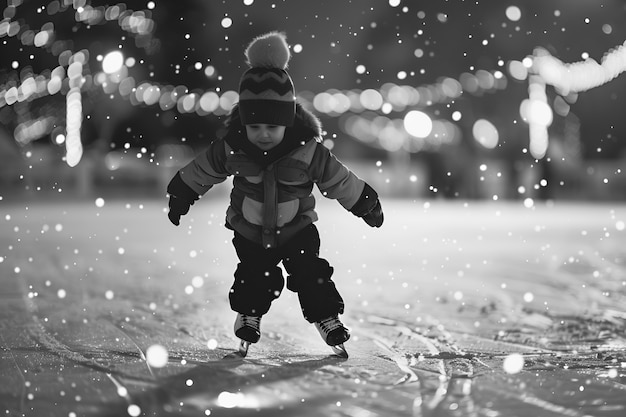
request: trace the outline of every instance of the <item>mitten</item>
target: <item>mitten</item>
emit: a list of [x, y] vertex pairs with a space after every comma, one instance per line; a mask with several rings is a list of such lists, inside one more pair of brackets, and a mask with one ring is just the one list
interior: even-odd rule
[[377, 200], [376, 203], [369, 213], [362, 216], [363, 220], [371, 227], [381, 227], [384, 221], [384, 217], [381, 204], [379, 200]]
[[179, 171], [172, 179], [168, 185], [167, 190], [170, 197], [169, 200], [169, 208], [168, 217], [173, 224], [177, 226], [179, 225], [181, 216], [187, 214], [190, 208], [199, 197], [199, 195], [188, 186], [182, 179]]

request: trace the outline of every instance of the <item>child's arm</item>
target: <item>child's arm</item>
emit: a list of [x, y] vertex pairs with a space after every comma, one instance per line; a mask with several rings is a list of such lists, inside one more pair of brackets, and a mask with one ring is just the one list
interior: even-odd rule
[[345, 209], [362, 218], [370, 227], [380, 227], [384, 219], [381, 203], [375, 190], [368, 184], [358, 177], [343, 164], [323, 145], [318, 145], [312, 163], [312, 173], [319, 189], [325, 197], [337, 200]]
[[199, 197], [205, 193], [216, 184], [224, 181], [229, 176], [224, 165], [226, 155], [223, 141], [219, 140], [212, 143], [207, 150], [199, 155], [182, 169], [177, 172], [168, 185], [167, 192], [170, 196], [168, 217], [173, 224], [179, 226], [181, 216], [187, 214], [190, 208]]

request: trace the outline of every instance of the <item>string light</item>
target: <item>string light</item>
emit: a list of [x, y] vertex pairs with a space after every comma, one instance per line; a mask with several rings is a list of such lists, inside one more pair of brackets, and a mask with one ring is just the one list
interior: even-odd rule
[[532, 70], [537, 74], [548, 84], [554, 87], [560, 95], [566, 96], [570, 93], [584, 92], [603, 85], [609, 82], [626, 70], [626, 42], [604, 54], [600, 64], [592, 58], [573, 63], [564, 63], [543, 48], [536, 48], [532, 60]]
[[82, 100], [80, 87], [82, 83], [82, 59], [76, 59], [68, 68], [68, 74], [70, 89], [66, 96], [66, 136], [65, 140], [66, 148], [66, 163], [71, 167], [76, 166], [82, 158], [83, 150], [81, 139], [81, 130], [83, 114], [82, 113]]

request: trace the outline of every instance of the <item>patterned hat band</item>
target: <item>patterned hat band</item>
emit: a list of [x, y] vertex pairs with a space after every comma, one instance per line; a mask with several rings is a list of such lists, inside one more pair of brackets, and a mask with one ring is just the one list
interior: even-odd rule
[[285, 70], [276, 68], [251, 68], [241, 77], [239, 92], [239, 108], [242, 124], [270, 124], [288, 126], [293, 125], [295, 114], [295, 89], [290, 76]]

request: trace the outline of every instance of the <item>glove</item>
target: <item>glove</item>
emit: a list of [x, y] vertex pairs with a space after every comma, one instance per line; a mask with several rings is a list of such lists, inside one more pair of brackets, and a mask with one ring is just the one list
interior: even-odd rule
[[180, 224], [180, 218], [189, 212], [190, 207], [200, 196], [188, 186], [182, 179], [179, 171], [172, 179], [168, 185], [167, 190], [170, 197], [169, 200], [169, 208], [168, 217], [173, 224], [177, 226]]
[[371, 210], [361, 218], [371, 227], [375, 227], [380, 228], [383, 223], [384, 217], [381, 204], [379, 200], [377, 200], [376, 203]]
[[[354, 215], [363, 219], [370, 227], [380, 227], [384, 221], [383, 216], [382, 207], [378, 195], [374, 189], [366, 183], [360, 197], [353, 207], [350, 210]], [[372, 201], [375, 201], [374, 205], [371, 204]]]
[[169, 204], [169, 208], [168, 217], [171, 222], [177, 226], [180, 224], [180, 218], [189, 212], [190, 206], [194, 204], [194, 201], [189, 202], [177, 197], [173, 195], [170, 195]]

